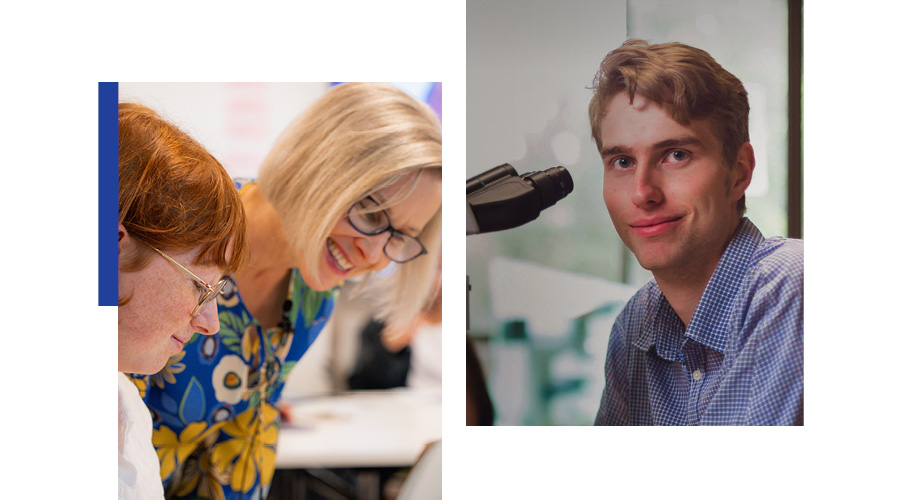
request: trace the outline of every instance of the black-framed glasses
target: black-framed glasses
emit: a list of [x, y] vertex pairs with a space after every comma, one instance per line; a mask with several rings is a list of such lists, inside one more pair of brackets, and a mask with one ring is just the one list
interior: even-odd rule
[[194, 317], [198, 316], [203, 306], [215, 299], [222, 290], [226, 283], [228, 277], [224, 277], [217, 282], [215, 286], [211, 286], [195, 274], [160, 250], [152, 246], [150, 247], [163, 257], [177, 266], [192, 276], [197, 281], [204, 286], [207, 290], [193, 310], [191, 316]]
[[393, 227], [385, 210], [380, 209], [378, 204], [371, 196], [367, 196], [351, 206], [348, 212], [348, 219], [352, 227], [357, 231], [369, 237], [390, 231], [390, 237], [383, 248], [384, 254], [394, 262], [403, 263], [410, 261], [428, 252], [422, 243], [415, 237], [398, 230]]

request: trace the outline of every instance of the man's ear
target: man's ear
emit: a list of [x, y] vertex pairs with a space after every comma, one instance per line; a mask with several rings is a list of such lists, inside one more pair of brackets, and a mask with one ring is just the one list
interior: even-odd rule
[[752, 180], [752, 176], [755, 165], [755, 155], [752, 146], [748, 141], [739, 146], [735, 164], [732, 170], [732, 179], [731, 186], [733, 202], [739, 200], [744, 194]]

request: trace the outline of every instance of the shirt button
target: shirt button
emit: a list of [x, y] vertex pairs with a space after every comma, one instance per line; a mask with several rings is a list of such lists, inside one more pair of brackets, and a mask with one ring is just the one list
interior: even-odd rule
[[695, 381], [699, 381], [702, 377], [702, 373], [700, 369], [695, 369], [692, 374], [692, 376]]

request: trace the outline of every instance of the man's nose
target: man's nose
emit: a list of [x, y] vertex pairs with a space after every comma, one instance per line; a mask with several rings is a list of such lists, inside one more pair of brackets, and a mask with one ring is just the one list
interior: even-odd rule
[[659, 173], [655, 168], [642, 166], [638, 166], [635, 171], [632, 199], [633, 204], [642, 208], [657, 205], [663, 201], [663, 193], [660, 184]]

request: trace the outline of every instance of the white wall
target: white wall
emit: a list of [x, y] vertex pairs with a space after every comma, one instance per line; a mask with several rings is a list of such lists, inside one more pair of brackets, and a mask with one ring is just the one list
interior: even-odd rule
[[220, 161], [232, 177], [256, 177], [259, 166], [280, 133], [303, 111], [329, 88], [328, 83], [119, 83], [119, 100], [140, 103], [155, 110], [200, 142]]
[[622, 43], [626, 34], [626, 0], [570, 0], [563, 2], [545, 2], [510, 0], [490, 0], [467, 3], [467, 178], [508, 161], [521, 173], [550, 167], [544, 152], [531, 149], [536, 143], [546, 144], [555, 151], [546, 155], [568, 168], [577, 163], [594, 147], [590, 141], [587, 107], [591, 94], [587, 89], [604, 56]]

